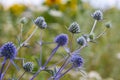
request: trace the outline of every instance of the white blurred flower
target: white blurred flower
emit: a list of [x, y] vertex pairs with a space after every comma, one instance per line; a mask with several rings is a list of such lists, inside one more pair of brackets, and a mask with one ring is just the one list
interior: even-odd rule
[[117, 53], [116, 56], [117, 59], [120, 59], [120, 53]]
[[63, 15], [62, 12], [55, 10], [50, 10], [49, 14], [52, 16], [57, 17], [61, 17]]
[[47, 11], [48, 9], [48, 7], [46, 6], [40, 5], [36, 6], [38, 5], [34, 6], [28, 6], [32, 11], [41, 12], [41, 13]]
[[65, 4], [70, 0], [62, 0], [62, 3]]
[[99, 73], [95, 71], [91, 71], [88, 73], [88, 77], [90, 80], [93, 79], [98, 80], [102, 80], [102, 79]]

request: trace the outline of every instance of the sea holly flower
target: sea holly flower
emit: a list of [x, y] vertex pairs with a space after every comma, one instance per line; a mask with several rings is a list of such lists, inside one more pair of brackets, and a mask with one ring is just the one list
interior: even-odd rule
[[52, 51], [49, 57], [43, 66], [39, 68], [39, 69], [35, 74], [30, 80], [34, 80], [35, 77], [39, 74], [41, 70], [45, 70], [45, 69], [47, 65], [50, 61], [60, 46], [64, 46], [67, 45], [68, 41], [68, 37], [67, 34], [61, 34], [57, 36], [56, 36], [54, 40], [54, 41], [57, 45]]
[[31, 62], [27, 62], [23, 64], [23, 69], [27, 72], [32, 72], [33, 68], [33, 63]]
[[96, 27], [97, 22], [103, 20], [103, 14], [101, 10], [97, 10], [90, 16], [94, 17], [92, 18], [95, 19], [94, 23], [90, 32], [90, 34], [93, 34]]
[[[2, 80], [2, 79], [4, 76], [4, 74], [2, 74], [5, 64], [7, 59], [10, 59], [10, 61], [14, 66], [15, 64], [13, 60], [16, 56], [17, 54], [17, 50], [15, 45], [11, 42], [8, 42], [4, 44], [0, 49], [0, 53], [3, 58], [4, 56], [4, 61], [2, 62], [2, 66], [0, 70], [0, 80]], [[16, 66], [15, 65], [15, 67], [16, 67]]]
[[61, 34], [57, 36], [56, 37], [54, 41], [56, 43], [60, 46], [65, 46], [68, 42], [68, 38], [67, 34]]
[[5, 43], [1, 48], [0, 51], [2, 56], [6, 58], [7, 59], [14, 59], [17, 53], [17, 50], [15, 46], [12, 42], [7, 42], [9, 43]]
[[[44, 64], [42, 62], [42, 45], [44, 42], [42, 40], [42, 36], [40, 39], [40, 56], [39, 60], [37, 57], [37, 61], [39, 65], [39, 69], [38, 70], [33, 76], [33, 77], [29, 79], [32, 80], [42, 71], [46, 71], [53, 75], [47, 80], [49, 80], [53, 79], [54, 80], [58, 80], [71, 70], [74, 69], [78, 69], [76, 70], [82, 69], [82, 68], [84, 64], [84, 59], [79, 54], [82, 49], [87, 46], [88, 42], [94, 42], [94, 40], [98, 38], [102, 35], [104, 34], [106, 29], [111, 27], [111, 25], [112, 24], [108, 23], [105, 25], [106, 27], [104, 31], [99, 35], [96, 37], [95, 38], [94, 32], [97, 22], [103, 20], [103, 15], [102, 11], [98, 10], [96, 10], [92, 15], [93, 19], [95, 20], [92, 28], [89, 34], [80, 36], [81, 37], [77, 38], [76, 42], [80, 45], [78, 49], [74, 50], [71, 49], [75, 49], [71, 47], [72, 46], [74, 45], [70, 44], [70, 47], [69, 49], [67, 45], [68, 43], [68, 35], [66, 34], [60, 34], [56, 36], [53, 43], [57, 44], [56, 45], [52, 51], [51, 51], [50, 55]], [[13, 60], [16, 59], [17, 52], [22, 46], [27, 47], [29, 46], [28, 42], [31, 38], [38, 28], [43, 29], [47, 28], [47, 24], [44, 18], [45, 17], [39, 16], [41, 17], [37, 17], [34, 21], [35, 27], [36, 27], [30, 35], [25, 41], [21, 43], [22, 33], [22, 25], [27, 23], [27, 19], [25, 17], [20, 20], [21, 26], [20, 40], [19, 38], [20, 47], [19, 45], [17, 49], [16, 49], [15, 45], [11, 42], [5, 43], [0, 49], [0, 57], [4, 57], [0, 71], [0, 80], [3, 80], [3, 78], [9, 66], [5, 66], [5, 65], [8, 59], [12, 64], [14, 64], [15, 65]], [[51, 66], [48, 66], [48, 64], [52, 59], [56, 53], [59, 48], [60, 47], [64, 47], [66, 51], [69, 54], [65, 55], [63, 53], [64, 58], [59, 60], [60, 61], [56, 63]], [[68, 31], [72, 33], [72, 34], [76, 34], [80, 33], [80, 27], [78, 23], [76, 22], [72, 22], [74, 23], [71, 23], [68, 29]], [[32, 72], [33, 68], [33, 63], [31, 62], [27, 62], [23, 64], [24, 73], [16, 80], [20, 80], [23, 76], [25, 72]], [[61, 65], [61, 67], [60, 68], [56, 68], [57, 65]], [[71, 39], [74, 39], [73, 35]], [[43, 33], [40, 33], [40, 37], [41, 35]], [[54, 71], [53, 68], [53, 67], [55, 67]], [[72, 43], [73, 41], [71, 40], [71, 42]], [[6, 68], [6, 69], [3, 68], [7, 67]], [[61, 64], [62, 62], [62, 66]]]
[[85, 37], [84, 36], [80, 36], [82, 37], [77, 38], [77, 43], [82, 46], [87, 46], [87, 41]]
[[24, 73], [16, 80], [19, 80], [23, 77], [26, 72], [32, 72], [33, 68], [33, 63], [31, 62], [25, 62], [27, 63], [23, 63], [23, 65]]
[[34, 20], [35, 26], [36, 24], [39, 28], [44, 29], [47, 27], [47, 23], [45, 21], [44, 17], [40, 17], [42, 16], [38, 17]]
[[68, 37], [67, 34], [61, 34], [57, 36], [56, 36], [54, 40], [55, 43], [57, 43], [57, 45], [52, 51], [51, 55], [50, 56], [44, 65], [44, 68], [52, 58], [53, 56], [56, 52], [60, 46], [64, 46], [67, 45], [68, 41]]
[[74, 68], [79, 68], [83, 66], [84, 60], [83, 59], [79, 54], [75, 53], [74, 55], [73, 53], [70, 57], [68, 62], [66, 62], [68, 63], [64, 65], [64, 68], [69, 65], [70, 62], [71, 65], [67, 70], [62, 73], [63, 69], [54, 77], [53, 76], [54, 80], [58, 80], [71, 70]]
[[96, 10], [92, 15], [92, 17], [96, 20], [100, 21], [103, 20], [103, 14], [101, 10]]
[[73, 67], [81, 67], [83, 65], [84, 61], [82, 57], [78, 54], [72, 54], [71, 58], [70, 59], [70, 63], [74, 64], [73, 65]]
[[80, 27], [78, 23], [77, 22], [73, 22], [69, 27], [68, 29], [71, 33], [75, 34], [80, 33]]

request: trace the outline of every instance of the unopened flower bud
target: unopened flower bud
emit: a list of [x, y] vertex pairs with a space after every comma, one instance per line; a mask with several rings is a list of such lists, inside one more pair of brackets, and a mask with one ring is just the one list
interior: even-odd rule
[[105, 24], [106, 28], [111, 28], [112, 26], [111, 22], [108, 22]]
[[78, 23], [77, 22], [73, 22], [69, 27], [68, 29], [71, 33], [75, 34], [76, 33], [80, 33], [80, 28]]
[[23, 69], [27, 72], [32, 72], [33, 68], [33, 63], [31, 62], [27, 62], [23, 64]]
[[47, 27], [47, 23], [45, 21], [42, 23], [42, 27], [40, 28], [45, 29]]
[[93, 33], [89, 35], [89, 39], [92, 40], [96, 39], [95, 38], [95, 37], [94, 33]]
[[47, 23], [45, 21], [44, 17], [37, 17], [36, 21], [35, 19], [34, 22], [39, 28], [44, 29], [47, 27]]
[[20, 19], [20, 23], [25, 24], [29, 21], [28, 20], [26, 17], [24, 17]]
[[92, 17], [96, 20], [101, 21], [99, 20], [103, 20], [103, 14], [101, 10], [96, 10], [92, 15]]
[[82, 46], [86, 46], [87, 45], [87, 41], [86, 41], [85, 37], [82, 36], [77, 39], [77, 43]]
[[84, 37], [87, 42], [91, 41], [90, 40], [89, 36], [90, 35], [86, 34], [81, 35]]

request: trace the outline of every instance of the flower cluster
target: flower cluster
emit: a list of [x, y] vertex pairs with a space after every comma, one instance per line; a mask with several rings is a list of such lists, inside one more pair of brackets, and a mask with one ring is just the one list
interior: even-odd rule
[[[80, 27], [78, 23], [74, 21], [68, 28], [69, 33], [72, 33], [72, 37], [70, 40], [68, 34], [64, 34], [62, 33], [56, 36], [52, 42], [52, 43], [56, 44], [56, 45], [49, 55], [47, 60], [45, 62], [45, 59], [43, 64], [42, 61], [42, 52], [40, 52], [40, 58], [37, 58], [36, 60], [39, 66], [37, 71], [35, 73], [30, 79], [30, 80], [34, 80], [41, 71], [45, 71], [53, 75], [49, 78], [49, 80], [53, 79], [54, 80], [58, 80], [71, 70], [75, 68], [79, 69], [83, 69], [82, 68], [84, 64], [84, 60], [80, 53], [83, 54], [80, 51], [84, 48], [89, 45], [89, 42], [93, 42], [97, 39], [102, 35], [104, 34], [105, 30], [99, 35], [97, 36], [95, 36], [94, 32], [96, 25], [97, 22], [103, 20], [103, 15], [102, 11], [98, 10], [96, 10], [92, 15], [93, 19], [95, 20], [91, 30], [90, 33], [86, 34], [80, 33], [81, 31]], [[5, 64], [8, 59], [9, 59], [11, 63], [17, 67], [13, 61], [14, 60], [15, 60], [17, 54], [19, 49], [24, 46], [30, 46], [27, 44], [29, 44], [28, 42], [36, 31], [38, 27], [43, 30], [48, 27], [44, 17], [40, 16], [41, 17], [37, 17], [34, 21], [34, 23], [37, 27], [33, 31], [29, 37], [24, 41], [22, 42], [23, 41], [18, 42], [20, 43], [17, 49], [13, 42], [8, 42], [1, 46], [0, 51], [0, 57], [4, 57], [4, 62], [3, 60], [2, 66], [0, 70], [0, 80], [3, 80], [4, 74], [5, 76], [6, 71], [4, 71]], [[63, 50], [64, 48], [66, 52], [65, 52], [66, 54], [60, 64], [59, 60], [58, 63], [52, 65], [52, 69], [50, 65], [50, 68], [48, 63], [54, 58], [54, 57], [57, 52], [59, 48], [59, 47], [63, 47]], [[26, 72], [32, 72], [33, 70], [33, 63], [31, 62], [27, 62], [23, 64], [24, 73], [16, 80], [20, 80], [25, 73]], [[20, 22], [21, 23], [24, 25], [27, 21], [27, 20], [25, 17], [21, 19]], [[110, 23], [106, 23], [106, 29], [110, 28], [111, 26], [111, 24]], [[76, 48], [73, 48], [74, 40], [77, 44], [74, 45], [79, 46]], [[42, 41], [42, 37], [41, 40], [40, 47], [42, 47], [42, 44], [46, 42], [44, 42]], [[59, 68], [57, 68], [56, 64], [59, 64]], [[75, 37], [73, 36], [77, 35], [80, 37]], [[9, 66], [7, 66], [5, 70], [7, 70]], [[74, 38], [76, 40], [72, 39]], [[22, 37], [22, 32], [21, 35]]]
[[13, 60], [16, 56], [17, 52], [16, 46], [11, 42], [8, 42], [4, 44], [0, 49], [0, 56], [4, 57], [4, 61], [2, 62], [2, 66], [0, 70], [0, 80], [2, 80], [4, 76], [5, 71], [3, 74], [3, 70], [7, 59], [10, 59], [10, 62], [14, 64]]

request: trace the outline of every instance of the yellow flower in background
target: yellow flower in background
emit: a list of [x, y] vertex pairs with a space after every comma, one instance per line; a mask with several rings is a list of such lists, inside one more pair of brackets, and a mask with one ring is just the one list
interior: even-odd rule
[[61, 4], [62, 1], [60, 0], [45, 0], [46, 5], [50, 6], [54, 5], [58, 5]]
[[19, 4], [15, 4], [13, 5], [9, 8], [9, 9], [11, 13], [17, 16], [24, 12], [26, 8], [26, 6]]
[[58, 5], [56, 6], [60, 8], [57, 9], [60, 9], [62, 11], [68, 10], [69, 8], [69, 10], [74, 12], [75, 11], [78, 9], [78, 0], [45, 0], [45, 5], [52, 6], [54, 7], [54, 5]]
[[77, 5], [78, 7], [77, 2], [77, 0], [71, 0], [71, 1], [70, 5], [71, 9], [76, 11], [77, 9]]
[[3, 7], [0, 3], [0, 10], [3, 10]]
[[78, 1], [76, 0], [67, 0], [66, 3], [65, 3], [61, 5], [60, 6], [60, 10], [64, 11], [69, 9], [69, 11], [73, 11], [73, 12], [77, 10], [78, 10]]

